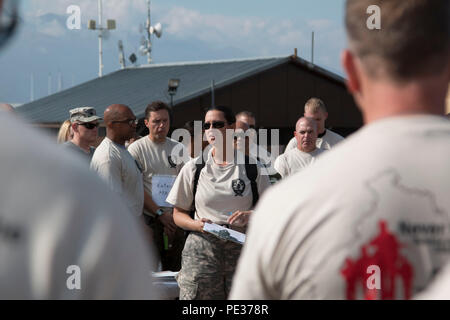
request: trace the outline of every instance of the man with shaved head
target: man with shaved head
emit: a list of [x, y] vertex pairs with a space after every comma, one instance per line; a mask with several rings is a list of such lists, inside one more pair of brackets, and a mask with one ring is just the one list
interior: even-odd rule
[[294, 137], [297, 143], [296, 149], [292, 149], [277, 157], [274, 166], [278, 173], [284, 178], [293, 174], [305, 168], [314, 162], [317, 157], [325, 150], [316, 147], [317, 133], [317, 122], [312, 118], [302, 117], [297, 121], [296, 128], [294, 132]]
[[[304, 116], [312, 118], [317, 122], [318, 137], [316, 141], [316, 145], [320, 148], [325, 150], [329, 150], [344, 139], [343, 137], [336, 133], [330, 130], [325, 128], [325, 122], [328, 117], [328, 113], [325, 104], [321, 99], [313, 97], [309, 99], [306, 103], [304, 107]], [[288, 151], [296, 148], [297, 142], [295, 138], [292, 138], [288, 144], [285, 151]]]
[[106, 137], [98, 147], [93, 156], [91, 163], [91, 169], [97, 172], [112, 190], [121, 196], [132, 213], [137, 216], [141, 216], [144, 204], [144, 195], [143, 178], [141, 169], [128, 151], [125, 146], [125, 142], [135, 135], [137, 123], [136, 117], [128, 106], [120, 104], [113, 104], [106, 109], [104, 113], [104, 120], [106, 127]]

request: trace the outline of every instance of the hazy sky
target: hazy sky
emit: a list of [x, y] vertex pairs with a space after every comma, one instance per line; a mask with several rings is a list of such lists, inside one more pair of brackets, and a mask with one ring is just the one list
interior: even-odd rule
[[[315, 31], [315, 63], [342, 76], [342, 69], [339, 62], [340, 53], [346, 43], [343, 25], [343, 10], [344, 0], [282, 0], [277, 2], [265, 0], [183, 0], [152, 0], [152, 25], [161, 22], [163, 26], [163, 36], [158, 39], [153, 37], [153, 63], [233, 59], [276, 56], [289, 56], [297, 47], [300, 57], [311, 60], [311, 32]], [[30, 85], [32, 73], [34, 80], [34, 99], [48, 95], [48, 80], [51, 73], [51, 92], [58, 90], [58, 74], [62, 75], [63, 89], [94, 78], [98, 76], [98, 42], [97, 33], [86, 28], [88, 19], [98, 19], [97, 0], [21, 0], [21, 25], [14, 39], [0, 54], [0, 101], [22, 103], [30, 101]], [[103, 19], [116, 19], [117, 30], [111, 32], [108, 40], [104, 41], [104, 74], [120, 70], [117, 41], [123, 41], [127, 58], [134, 51], [139, 57], [138, 64], [145, 64], [148, 59], [138, 54], [140, 42], [139, 24], [146, 21], [146, 0], [103, 0]], [[66, 12], [68, 5], [77, 5], [81, 7], [82, 30], [67, 30], [66, 21], [69, 16]]]

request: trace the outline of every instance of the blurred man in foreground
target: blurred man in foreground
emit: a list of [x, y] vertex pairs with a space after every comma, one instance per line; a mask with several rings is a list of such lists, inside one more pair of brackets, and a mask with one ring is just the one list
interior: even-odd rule
[[[160, 297], [152, 284], [150, 273], [153, 261], [139, 225], [132, 216], [122, 214], [127, 210], [123, 203], [112, 197], [105, 190], [105, 185], [82, 165], [64, 153], [48, 138], [7, 113], [0, 112], [0, 194], [0, 299], [154, 299]], [[4, 14], [11, 13], [14, 21], [17, 1], [0, 1], [0, 47], [12, 33], [15, 22], [5, 25]], [[9, 10], [3, 10], [5, 3]]]
[[[263, 197], [250, 221], [250, 230], [239, 264], [231, 294], [231, 299], [408, 299], [428, 285], [435, 274], [450, 257], [450, 228], [450, 199], [447, 194], [450, 189], [450, 122], [443, 117], [450, 74], [450, 2], [446, 0], [424, 0], [408, 1], [386, 0], [348, 0], [346, 4], [346, 26], [350, 47], [342, 53], [342, 62], [347, 75], [347, 85], [364, 115], [365, 127], [329, 152], [323, 154], [312, 166], [278, 184]], [[367, 8], [376, 4], [381, 10], [381, 30], [367, 28]]]

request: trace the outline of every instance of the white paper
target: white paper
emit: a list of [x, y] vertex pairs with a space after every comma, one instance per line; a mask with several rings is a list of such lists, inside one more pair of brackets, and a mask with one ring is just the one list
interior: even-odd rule
[[246, 235], [240, 232], [230, 229], [224, 227], [216, 224], [205, 223], [203, 229], [203, 230], [212, 234], [224, 240], [232, 241], [240, 244], [244, 244], [245, 243]]
[[152, 178], [152, 198], [155, 203], [160, 207], [174, 207], [166, 201], [166, 199], [170, 191], [171, 190], [176, 179], [176, 176], [170, 175], [154, 175]]

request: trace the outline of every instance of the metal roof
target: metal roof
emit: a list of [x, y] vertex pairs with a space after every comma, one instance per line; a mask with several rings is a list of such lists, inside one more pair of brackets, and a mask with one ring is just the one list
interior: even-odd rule
[[145, 109], [149, 102], [157, 100], [168, 101], [170, 97], [167, 92], [168, 83], [169, 79], [174, 78], [180, 79], [180, 85], [174, 98], [174, 106], [178, 104], [209, 92], [211, 87], [211, 81], [214, 80], [217, 89], [272, 68], [291, 61], [313, 70], [328, 78], [343, 83], [343, 78], [318, 67], [313, 66], [304, 60], [294, 56], [277, 57], [219, 61], [192, 62], [148, 65], [120, 70], [60, 92], [24, 105], [16, 109], [18, 113], [33, 123], [61, 123], [69, 117], [69, 110], [76, 107], [89, 106], [96, 108], [98, 114], [102, 114], [107, 106], [116, 103], [126, 104], [131, 108], [137, 117], [143, 117]]

